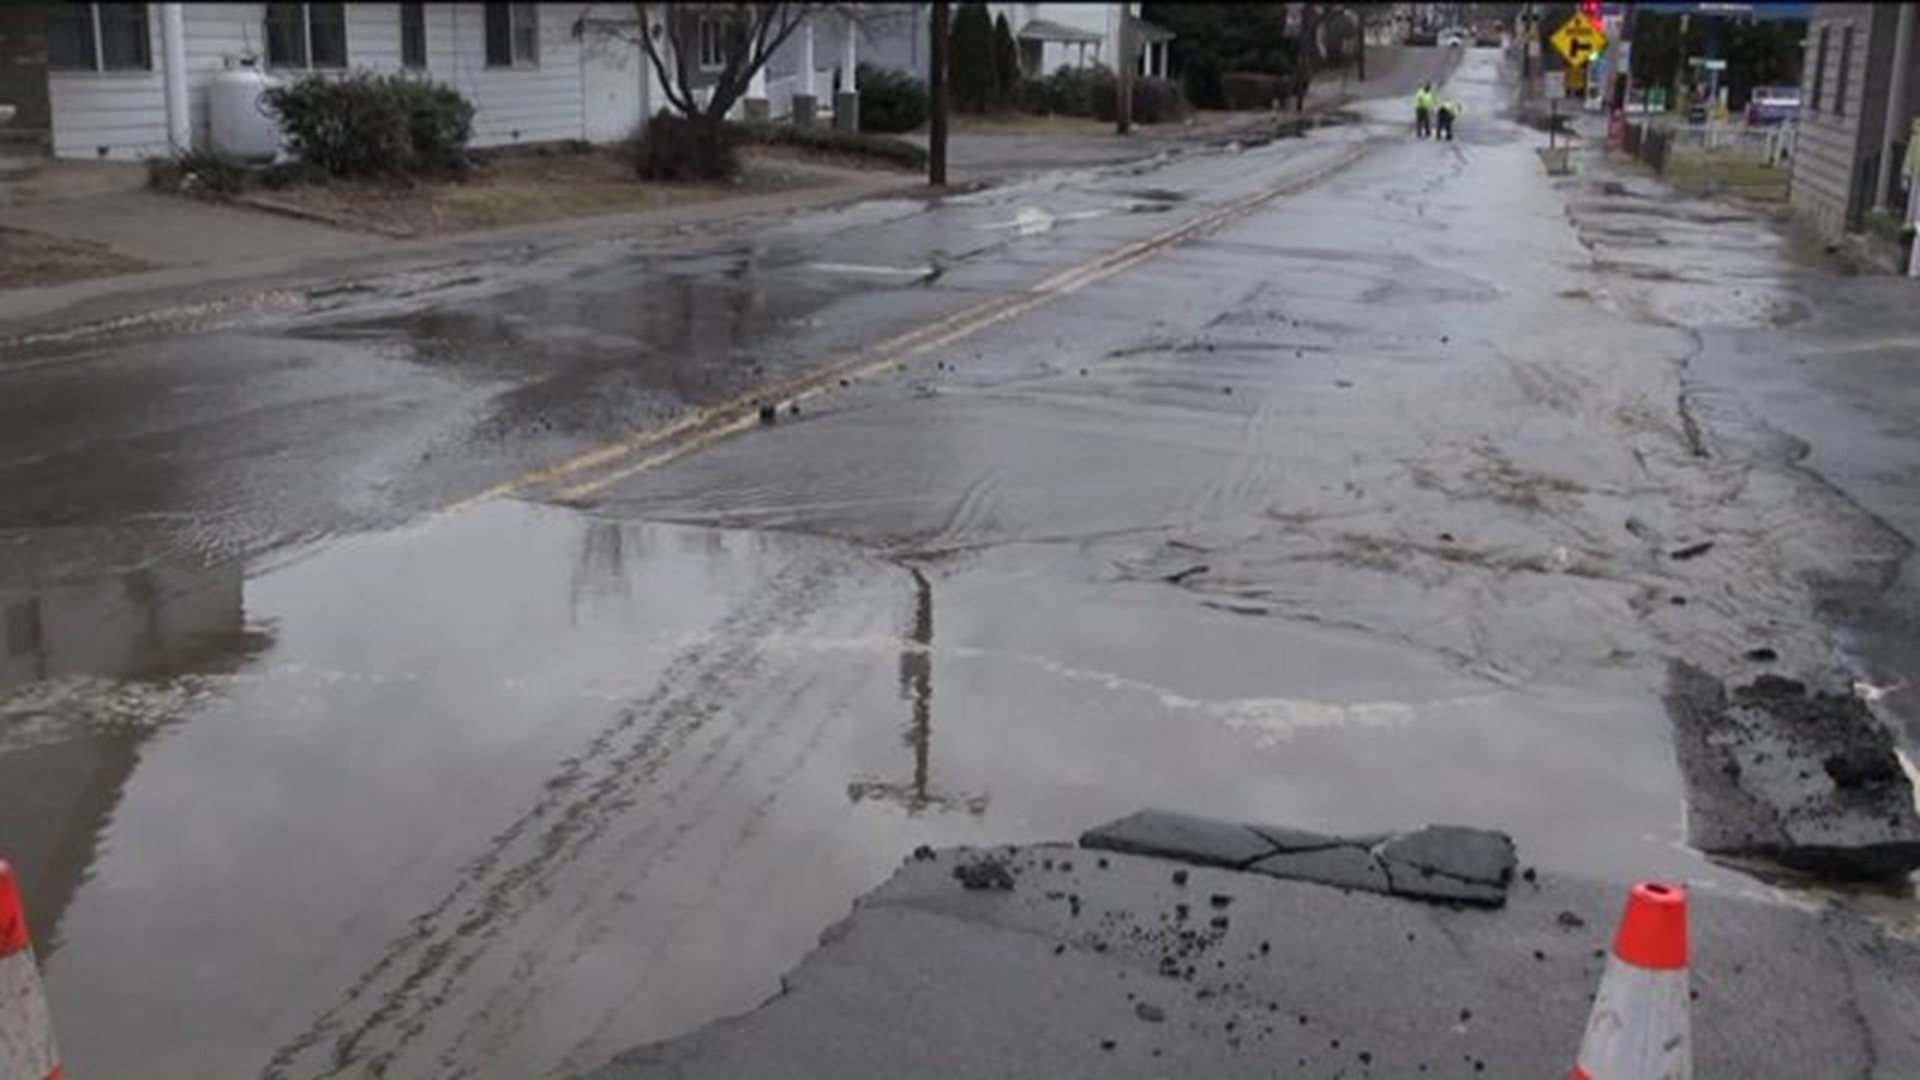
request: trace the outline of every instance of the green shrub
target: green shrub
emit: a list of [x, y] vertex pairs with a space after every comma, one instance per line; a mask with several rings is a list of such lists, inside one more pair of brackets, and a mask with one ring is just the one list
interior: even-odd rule
[[[1180, 85], [1172, 80], [1155, 78], [1136, 78], [1131, 82], [1132, 122], [1146, 124], [1159, 124], [1177, 121], [1188, 115], [1190, 109]], [[1117, 80], [1110, 77], [1095, 84], [1092, 114], [1101, 121], [1115, 121], [1118, 92]]]
[[389, 91], [397, 96], [407, 117], [411, 157], [406, 171], [442, 175], [462, 173], [468, 167], [467, 145], [471, 137], [474, 108], [461, 94], [446, 85], [418, 79], [395, 76], [389, 80]]
[[1022, 89], [1026, 110], [1039, 114], [1090, 117], [1095, 115], [1097, 100], [1102, 96], [1111, 101], [1114, 95], [1114, 75], [1104, 68], [1077, 68], [1064, 66], [1044, 78], [1028, 81]]
[[926, 121], [928, 113], [928, 95], [926, 85], [908, 73], [861, 63], [857, 70], [860, 127], [864, 131], [886, 134], [914, 131]]
[[737, 140], [768, 146], [786, 146], [863, 158], [912, 170], [925, 168], [928, 153], [921, 146], [890, 136], [865, 132], [854, 133], [819, 127], [805, 129], [773, 124], [729, 124], [729, 130]]
[[471, 135], [472, 105], [449, 87], [401, 75], [383, 76], [360, 71], [340, 78], [313, 76], [266, 91], [266, 106], [278, 118], [293, 156], [327, 175], [342, 177], [391, 176], [457, 173], [466, 166], [466, 145]]
[[629, 141], [629, 148], [636, 174], [642, 179], [661, 181], [710, 181], [730, 178], [738, 174], [740, 166], [735, 143], [737, 132], [723, 123], [704, 116], [688, 117], [663, 111], [649, 122], [641, 133]]
[[1260, 73], [1238, 72], [1225, 75], [1220, 80], [1223, 99], [1227, 108], [1233, 110], [1262, 110], [1271, 108], [1276, 101], [1283, 100], [1285, 87], [1282, 80], [1276, 76]]
[[1018, 91], [1022, 76], [1017, 45], [1005, 12], [995, 16], [992, 45], [996, 80], [995, 89], [996, 99], [1001, 108], [1014, 108], [1018, 106]]

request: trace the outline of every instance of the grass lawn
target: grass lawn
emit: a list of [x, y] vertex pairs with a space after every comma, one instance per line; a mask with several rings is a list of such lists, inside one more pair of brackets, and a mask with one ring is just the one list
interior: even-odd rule
[[1719, 152], [1675, 151], [1668, 161], [1664, 180], [1678, 190], [1694, 194], [1725, 194], [1756, 202], [1786, 202], [1790, 170], [1784, 165], [1770, 167], [1751, 152]]
[[84, 279], [147, 269], [147, 264], [96, 244], [58, 239], [27, 231], [0, 227], [0, 289], [54, 285]]
[[1010, 113], [984, 116], [957, 114], [952, 117], [950, 129], [955, 134], [1088, 136], [1114, 134], [1115, 123], [1086, 117]]
[[490, 227], [666, 207], [741, 195], [793, 190], [832, 182], [845, 174], [782, 150], [756, 148], [742, 151], [744, 171], [737, 181], [705, 184], [640, 182], [623, 156], [609, 149], [560, 150], [502, 155], [483, 163], [465, 181], [400, 184], [378, 181], [340, 181], [250, 192], [240, 199], [263, 207], [307, 213], [342, 225], [399, 236], [437, 235]]

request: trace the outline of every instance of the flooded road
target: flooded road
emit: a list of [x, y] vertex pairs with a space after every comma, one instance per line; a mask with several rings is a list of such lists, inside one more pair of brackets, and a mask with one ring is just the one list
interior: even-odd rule
[[[1446, 821], [1511, 831], [1526, 864], [1613, 880], [1657, 874], [1750, 894], [1770, 887], [1686, 848], [1685, 801], [1661, 694], [1668, 662], [1683, 658], [1723, 677], [1843, 671], [1850, 640], [1829, 605], [1850, 586], [1866, 612], [1903, 568], [1911, 519], [1779, 450], [1795, 356], [1848, 347], [1805, 316], [1825, 299], [1758, 236], [1727, 269], [1621, 253], [1641, 234], [1587, 188], [1555, 189], [1522, 130], [1500, 119], [1497, 58], [1475, 51], [1453, 80], [1473, 119], [1455, 144], [1405, 142], [1397, 100], [1300, 137], [1063, 174], [941, 200], [883, 200], [645, 251], [622, 243], [303, 296], [184, 336], [16, 350], [0, 363], [0, 587], [9, 649], [0, 676], [0, 844], [22, 873], [73, 1075], [564, 1075], [763, 1001], [826, 928], [916, 846], [1060, 839], [1143, 806], [1352, 834]], [[1835, 421], [1805, 404], [1798, 438], [1882, 477], [1920, 461], [1898, 417], [1871, 447], [1825, 440]], [[1762, 354], [1782, 321], [1795, 327], [1768, 391], [1711, 359]], [[763, 391], [840, 364], [803, 402]], [[1873, 676], [1894, 684], [1912, 659], [1890, 652]], [[1700, 288], [1644, 290], [1663, 273]]]

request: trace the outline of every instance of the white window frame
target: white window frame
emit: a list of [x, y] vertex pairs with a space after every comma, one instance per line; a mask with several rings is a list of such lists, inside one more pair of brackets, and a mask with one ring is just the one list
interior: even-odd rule
[[148, 4], [141, 4], [141, 28], [146, 41], [145, 62], [141, 64], [109, 67], [105, 62], [105, 48], [99, 6], [96, 1], [84, 4], [91, 22], [92, 62], [90, 67], [72, 67], [48, 65], [48, 71], [57, 74], [116, 74], [154, 70], [153, 54], [152, 9]]
[[[428, 24], [424, 2], [402, 2], [397, 5], [399, 10], [398, 15], [400, 43], [400, 67], [406, 71], [426, 71], [430, 66], [430, 54]], [[419, 63], [410, 65], [406, 53], [407, 26], [410, 14], [418, 20], [420, 52]]]
[[[537, 69], [540, 65], [540, 5], [519, 0], [502, 4], [507, 10], [507, 52], [510, 59], [508, 64], [487, 63], [487, 67], [494, 70], [518, 70]], [[532, 44], [531, 55], [522, 55], [518, 41], [521, 30], [532, 29]], [[483, 51], [487, 52], [484, 39], [485, 27], [483, 23]]]
[[697, 27], [697, 58], [699, 70], [703, 72], [717, 72], [725, 69], [727, 60], [725, 39], [728, 23], [724, 19], [709, 15], [700, 15]]
[[[276, 70], [327, 71], [345, 71], [351, 69], [351, 51], [347, 33], [350, 5], [342, 4], [342, 55], [338, 64], [316, 65], [313, 61], [313, 44], [314, 40], [311, 4], [302, 0], [298, 4], [302, 32], [300, 61], [296, 63], [273, 60], [269, 54], [267, 58], [269, 68]], [[263, 5], [263, 53], [270, 53], [271, 35], [267, 28], [272, 24], [271, 11], [273, 4]]]

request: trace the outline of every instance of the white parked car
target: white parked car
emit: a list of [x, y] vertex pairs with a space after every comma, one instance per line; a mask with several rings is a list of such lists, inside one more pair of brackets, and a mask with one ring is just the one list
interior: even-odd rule
[[1457, 30], [1450, 30], [1443, 33], [1439, 39], [1439, 45], [1447, 47], [1465, 47], [1467, 40], [1465, 34]]

